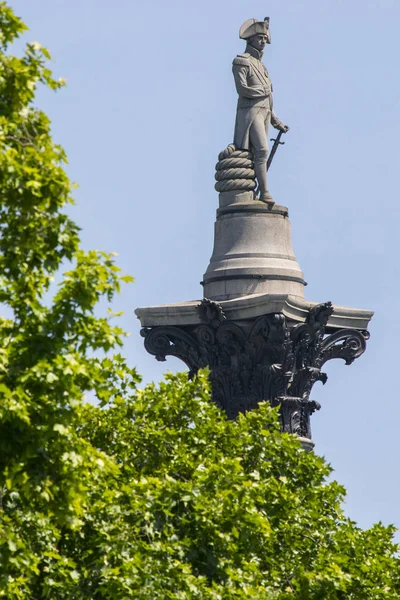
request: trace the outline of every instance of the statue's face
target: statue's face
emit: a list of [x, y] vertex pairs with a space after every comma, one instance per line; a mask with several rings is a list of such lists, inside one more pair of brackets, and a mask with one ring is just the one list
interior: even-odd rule
[[267, 35], [263, 34], [256, 34], [249, 39], [250, 44], [255, 48], [260, 51], [263, 51], [266, 45], [268, 40]]

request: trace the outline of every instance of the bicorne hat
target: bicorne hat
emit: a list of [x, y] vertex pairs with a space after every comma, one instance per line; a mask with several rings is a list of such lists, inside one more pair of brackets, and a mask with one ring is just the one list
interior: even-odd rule
[[258, 21], [254, 18], [246, 20], [242, 25], [239, 31], [239, 38], [246, 40], [257, 34], [262, 34], [267, 36], [267, 43], [271, 43], [271, 39], [269, 25], [270, 18], [266, 17], [263, 21]]

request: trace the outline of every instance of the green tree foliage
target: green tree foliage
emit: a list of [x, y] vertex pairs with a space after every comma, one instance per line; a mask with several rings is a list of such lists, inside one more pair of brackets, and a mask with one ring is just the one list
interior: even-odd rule
[[[97, 305], [102, 298], [110, 303], [124, 280], [110, 255], [80, 250], [78, 226], [65, 214], [65, 205], [71, 202], [71, 184], [64, 170], [65, 154], [52, 140], [49, 120], [33, 103], [38, 83], [57, 90], [64, 82], [55, 80], [47, 66], [48, 52], [37, 43], [29, 44], [21, 58], [9, 54], [8, 47], [26, 28], [5, 3], [0, 3], [0, 300], [8, 317], [0, 320], [0, 599], [146, 600], [167, 599], [393, 600], [400, 598], [400, 568], [392, 528], [377, 525], [365, 532], [345, 517], [340, 506], [345, 492], [337, 483], [326, 481], [331, 471], [321, 458], [302, 450], [296, 438], [279, 432], [277, 414], [266, 405], [232, 423], [210, 402], [206, 372], [190, 382], [185, 375], [170, 376], [158, 387], [138, 388], [139, 378], [117, 352], [125, 334], [109, 320], [116, 315], [98, 316]], [[49, 300], [51, 281], [67, 263], [69, 270], [62, 275], [55, 295]], [[84, 401], [88, 391], [98, 399], [97, 407]]]

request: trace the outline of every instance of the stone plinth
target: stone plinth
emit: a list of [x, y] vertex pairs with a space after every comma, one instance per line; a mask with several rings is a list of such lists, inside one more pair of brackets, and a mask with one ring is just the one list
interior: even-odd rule
[[[234, 299], [218, 302], [226, 318], [227, 321], [237, 322], [250, 321], [259, 317], [272, 314], [282, 314], [287, 320], [295, 325], [305, 323], [311, 310], [318, 306], [318, 302], [313, 302], [297, 296], [285, 295], [254, 294]], [[145, 307], [136, 309], [135, 313], [143, 327], [149, 328], [165, 326], [194, 327], [202, 324], [198, 308], [202, 300], [193, 300], [191, 301]], [[329, 317], [326, 326], [327, 332], [333, 332], [344, 329], [355, 329], [359, 331], [367, 330], [370, 321], [373, 315], [373, 311], [334, 305], [332, 313]]]
[[274, 295], [287, 294], [304, 297], [304, 276], [296, 259], [292, 246], [290, 222], [287, 208], [276, 204], [272, 206], [254, 200], [252, 192], [237, 193], [228, 192], [219, 194], [219, 207], [215, 225], [214, 248], [211, 260], [203, 279], [204, 297], [219, 301], [262, 293]]

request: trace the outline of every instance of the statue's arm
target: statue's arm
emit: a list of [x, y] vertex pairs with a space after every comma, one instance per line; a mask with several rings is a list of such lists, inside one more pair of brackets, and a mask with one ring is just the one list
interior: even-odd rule
[[285, 133], [289, 130], [289, 126], [286, 125], [279, 120], [273, 111], [272, 110], [271, 119], [271, 125], [276, 129], [284, 132]]
[[247, 79], [249, 71], [249, 65], [244, 62], [239, 62], [239, 59], [235, 59], [234, 63], [232, 68], [237, 92], [240, 97], [251, 98], [258, 98], [267, 97], [270, 93], [270, 89], [266, 86], [259, 85], [249, 87], [247, 84]]
[[271, 119], [271, 123], [273, 127], [279, 129], [283, 124], [277, 117], [273, 111], [272, 110]]

